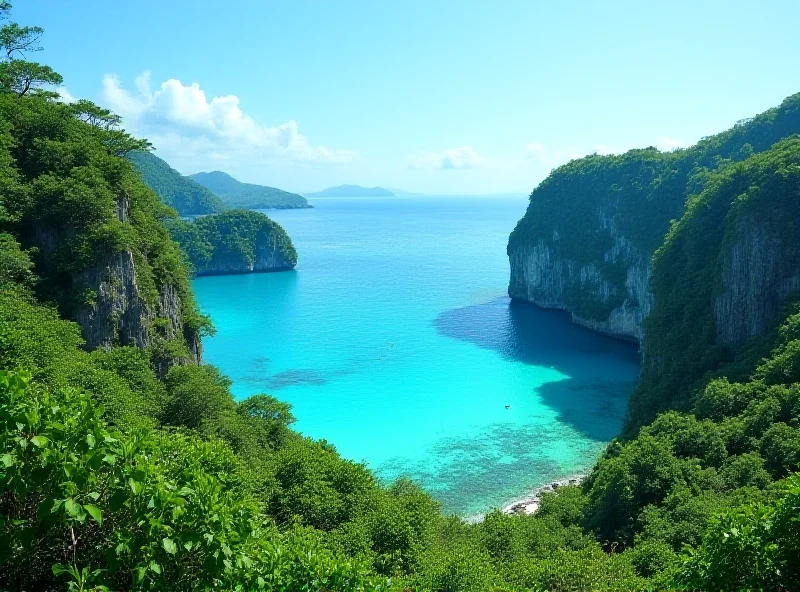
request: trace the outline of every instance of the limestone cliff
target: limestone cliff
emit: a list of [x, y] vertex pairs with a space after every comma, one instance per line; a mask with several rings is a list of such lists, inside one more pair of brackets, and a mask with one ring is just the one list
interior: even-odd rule
[[768, 353], [763, 348], [769, 334], [781, 321], [787, 311], [787, 300], [797, 299], [800, 283], [800, 138], [781, 141], [770, 149], [716, 174], [703, 192], [689, 200], [686, 214], [672, 228], [654, 257], [650, 285], [655, 301], [646, 322], [640, 385], [631, 397], [627, 433], [652, 420], [658, 412], [670, 409], [686, 409], [705, 378], [716, 373], [735, 379], [748, 376], [761, 358]]
[[[109, 348], [115, 345], [130, 345], [142, 348], [150, 346], [156, 334], [153, 329], [158, 325], [158, 337], [168, 339], [185, 339], [192, 361], [200, 362], [201, 346], [198, 335], [184, 327], [180, 293], [174, 284], [166, 283], [151, 287], [150, 294], [146, 294], [137, 272], [136, 258], [132, 249], [128, 248], [114, 253], [106, 253], [95, 264], [70, 272], [69, 279], [73, 291], [80, 295], [71, 307], [71, 316], [81, 327], [86, 349]], [[61, 243], [74, 234], [69, 227], [38, 226], [35, 233], [35, 243], [45, 262], [56, 254]], [[116, 215], [118, 221], [124, 224], [129, 223], [130, 205], [128, 198], [118, 197]]]
[[[580, 263], [574, 259], [562, 257], [559, 252], [559, 237], [556, 231], [550, 243], [540, 240], [533, 245], [527, 244], [509, 251], [511, 271], [509, 294], [512, 298], [524, 300], [545, 308], [563, 309], [571, 312], [573, 322], [613, 336], [639, 341], [643, 338], [643, 322], [650, 310], [653, 298], [648, 288], [651, 269], [648, 256], [640, 251], [624, 236], [617, 233], [608, 220], [606, 228], [613, 240], [612, 246], [602, 254], [602, 262]], [[603, 271], [609, 267], [625, 270], [623, 282], [618, 284], [609, 280]], [[589, 310], [584, 317], [579, 312], [588, 299], [597, 313], [591, 318]]]
[[[647, 318], [653, 309], [654, 299], [650, 283], [653, 271], [651, 259], [669, 231], [672, 220], [679, 220], [685, 211], [687, 198], [702, 192], [714, 175], [771, 148], [783, 138], [800, 132], [800, 95], [793, 95], [776, 107], [682, 151], [662, 152], [652, 147], [616, 155], [591, 155], [568, 163], [555, 170], [532, 192], [529, 207], [509, 238], [508, 251], [510, 269], [509, 296], [544, 307], [568, 310], [575, 322], [611, 335], [643, 342]], [[794, 281], [779, 270], [780, 262], [767, 249], [756, 257], [751, 248], [771, 237], [752, 234], [741, 236], [741, 250], [729, 254], [730, 291], [721, 293], [716, 303], [721, 342], [730, 344], [763, 331], [787, 292], [796, 288]], [[768, 302], [758, 293], [780, 287]], [[765, 272], [757, 279], [750, 268]], [[747, 320], [738, 316], [749, 310]]]
[[189, 260], [196, 275], [208, 275], [291, 270], [297, 264], [297, 253], [288, 235], [281, 226], [262, 213], [245, 210], [233, 210], [225, 213], [198, 218], [191, 222], [177, 221], [170, 224], [170, 231], [173, 238], [181, 247]]
[[196, 275], [207, 275], [256, 272], [281, 271], [293, 269], [297, 263], [283, 249], [275, 233], [267, 231], [260, 233], [255, 237], [253, 245], [253, 258], [246, 256], [242, 252], [218, 249], [207, 263], [203, 263], [197, 266]]
[[714, 302], [715, 324], [718, 342], [729, 347], [741, 344], [748, 338], [762, 334], [776, 325], [780, 317], [783, 303], [788, 295], [800, 289], [800, 267], [795, 249], [798, 242], [796, 232], [787, 237], [773, 225], [767, 224], [758, 216], [749, 215], [738, 220], [732, 239], [723, 251], [721, 259], [721, 288]]

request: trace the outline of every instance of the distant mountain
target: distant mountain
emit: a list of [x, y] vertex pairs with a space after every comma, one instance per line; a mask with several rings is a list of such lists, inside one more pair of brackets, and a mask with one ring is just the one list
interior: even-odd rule
[[213, 192], [226, 204], [236, 208], [257, 209], [273, 208], [278, 209], [303, 208], [311, 207], [303, 196], [271, 187], [241, 182], [226, 173], [219, 171], [194, 173], [188, 177]]
[[127, 156], [139, 173], [144, 183], [156, 192], [164, 203], [174, 208], [182, 216], [200, 215], [221, 212], [226, 208], [225, 204], [215, 195], [205, 187], [182, 175], [163, 160], [148, 152], [133, 152]]
[[304, 194], [308, 197], [318, 198], [321, 197], [395, 197], [394, 193], [386, 189], [379, 187], [368, 188], [356, 185], [341, 185], [336, 187], [328, 188], [318, 192]]

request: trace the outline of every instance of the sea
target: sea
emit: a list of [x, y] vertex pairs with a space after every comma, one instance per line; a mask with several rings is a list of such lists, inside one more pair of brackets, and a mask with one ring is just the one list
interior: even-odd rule
[[607, 443], [618, 433], [640, 368], [636, 345], [598, 334], [571, 323], [568, 314], [508, 299], [509, 262], [505, 251], [509, 234], [526, 210], [525, 196], [419, 196], [390, 198], [323, 198], [308, 200], [315, 208], [264, 212], [287, 230], [300, 256], [294, 271], [199, 277], [193, 281], [200, 308], [211, 317], [218, 333], [204, 341], [204, 358], [230, 377], [236, 399], [264, 392], [291, 403], [296, 420], [293, 427], [306, 436], [333, 444], [342, 456], [365, 464], [384, 482], [407, 476], [428, 490], [446, 512], [467, 518], [507, 504], [550, 481], [588, 472]]

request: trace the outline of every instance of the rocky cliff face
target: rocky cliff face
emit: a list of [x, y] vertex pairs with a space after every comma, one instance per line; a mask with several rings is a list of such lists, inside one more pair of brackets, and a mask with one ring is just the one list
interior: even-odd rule
[[[87, 349], [109, 348], [113, 345], [130, 345], [142, 348], [149, 346], [152, 341], [151, 327], [157, 319], [161, 321], [159, 325], [161, 335], [169, 340], [183, 333], [180, 296], [174, 286], [167, 284], [158, 289], [157, 302], [148, 304], [142, 294], [141, 284], [137, 277], [134, 255], [131, 250], [124, 250], [118, 253], [106, 255], [97, 265], [72, 273], [72, 285], [90, 295], [86, 303], [76, 308], [72, 319], [80, 325]], [[36, 233], [36, 244], [46, 256], [70, 233], [49, 228], [39, 228]], [[201, 354], [201, 346], [198, 336], [184, 334], [193, 360], [199, 363]], [[117, 218], [124, 223], [128, 220], [130, 207], [127, 199], [121, 198], [117, 200]]]
[[714, 302], [715, 322], [718, 342], [729, 347], [738, 345], [750, 337], [760, 335], [775, 326], [779, 319], [783, 302], [788, 294], [800, 289], [800, 270], [795, 252], [787, 252], [796, 242], [782, 237], [751, 215], [742, 218], [737, 225], [733, 240], [723, 250], [721, 263], [722, 287]]
[[[569, 311], [574, 322], [606, 334], [639, 342], [643, 339], [643, 322], [652, 307], [653, 297], [648, 288], [651, 269], [649, 254], [642, 253], [624, 236], [619, 233], [610, 219], [600, 214], [597, 226], [611, 237], [612, 246], [596, 261], [582, 263], [559, 255], [559, 233], [555, 230], [550, 240], [540, 239], [534, 243], [526, 243], [509, 248], [510, 272], [509, 297], [530, 302], [538, 306]], [[611, 282], [607, 276], [611, 274], [624, 274], [624, 288], [620, 288], [623, 282]]]
[[208, 263], [197, 266], [196, 275], [211, 275], [256, 272], [285, 271], [295, 268], [295, 263], [284, 251], [275, 233], [268, 231], [258, 233], [255, 239], [254, 248], [254, 258], [250, 259], [241, 253], [232, 253], [219, 250], [215, 250], [214, 255]]

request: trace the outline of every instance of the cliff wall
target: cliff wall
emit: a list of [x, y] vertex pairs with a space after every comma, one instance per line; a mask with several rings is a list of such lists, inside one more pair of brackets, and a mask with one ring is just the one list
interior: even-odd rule
[[[653, 271], [651, 260], [670, 229], [671, 221], [682, 218], [688, 197], [700, 194], [715, 175], [769, 149], [786, 137], [800, 133], [800, 94], [791, 96], [780, 105], [715, 136], [706, 137], [691, 148], [664, 153], [652, 147], [615, 155], [591, 155], [568, 163], [553, 171], [532, 193], [528, 209], [510, 236], [508, 247], [510, 269], [509, 296], [540, 306], [570, 311], [574, 322], [611, 335], [642, 342], [645, 336], [647, 318], [655, 304], [650, 282]], [[733, 344], [765, 330], [786, 293], [796, 288], [794, 281], [778, 272], [779, 259], [771, 260], [768, 245], [758, 251], [759, 241], [772, 240], [766, 235], [742, 234], [740, 250], [729, 254], [730, 291], [720, 293], [717, 303], [721, 343]], [[765, 290], [772, 294], [768, 302], [756, 294]], [[745, 319], [737, 319], [743, 308], [750, 311]], [[751, 268], [767, 274], [757, 278]], [[738, 284], [749, 273], [749, 284]], [[742, 232], [755, 232], [755, 226]]]
[[[72, 288], [79, 296], [72, 306], [72, 319], [80, 325], [86, 349], [107, 349], [119, 344], [146, 348], [153, 344], [154, 339], [184, 339], [189, 350], [191, 361], [199, 362], [201, 357], [201, 343], [198, 335], [185, 329], [182, 316], [182, 305], [179, 291], [175, 285], [166, 282], [154, 287], [155, 294], [147, 294], [137, 273], [136, 258], [132, 249], [127, 248], [118, 252], [105, 254], [94, 264], [68, 274]], [[35, 234], [36, 245], [45, 261], [56, 254], [62, 242], [74, 234], [69, 227], [58, 228], [49, 225], [37, 227]], [[120, 196], [117, 200], [116, 217], [120, 223], [129, 224], [130, 201]], [[158, 331], [153, 331], [157, 323]]]
[[218, 249], [207, 263], [198, 265], [196, 269], [196, 275], [211, 275], [237, 273], [277, 271], [283, 271], [293, 269], [297, 263], [284, 250], [279, 242], [275, 233], [269, 232], [261, 232], [254, 238], [253, 258], [246, 256], [244, 252]]

